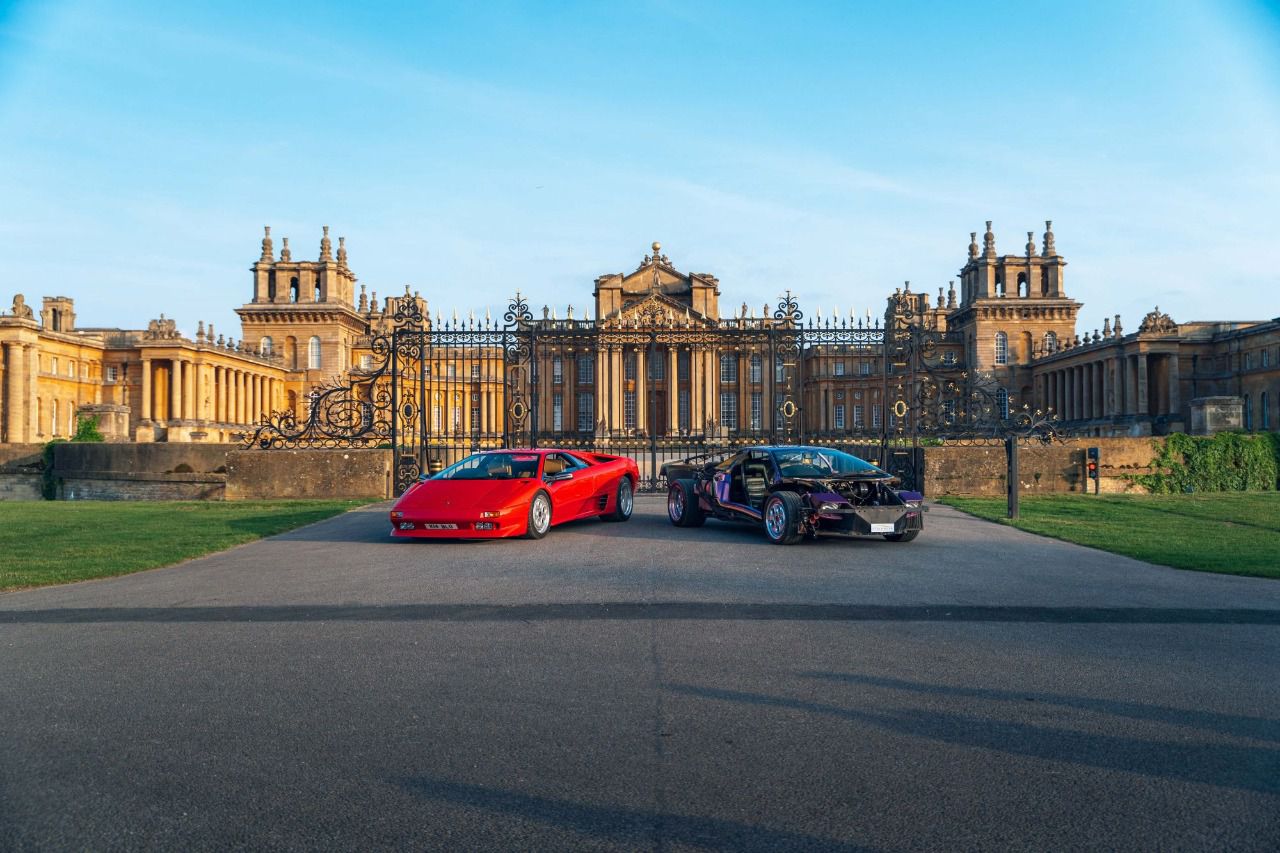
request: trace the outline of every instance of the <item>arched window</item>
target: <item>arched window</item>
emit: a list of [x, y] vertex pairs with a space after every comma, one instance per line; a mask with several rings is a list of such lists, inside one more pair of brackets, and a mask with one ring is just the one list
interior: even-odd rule
[[268, 274], [268, 279], [267, 294], [268, 300], [274, 302], [276, 298], [277, 293], [275, 272], [271, 270]]
[[261, 339], [260, 346], [260, 354], [269, 356], [273, 354], [273, 339], [269, 336], [265, 336]]
[[1017, 279], [1017, 290], [1019, 298], [1024, 298], [1030, 296], [1027, 274], [1025, 273], [1019, 273]]
[[308, 369], [319, 369], [321, 366], [321, 357], [322, 353], [321, 344], [321, 339], [317, 336], [312, 336], [309, 341], [308, 350]]
[[1058, 351], [1058, 340], [1056, 334], [1051, 331], [1045, 333], [1044, 338], [1044, 352], [1047, 354], [1051, 354]]
[[295, 303], [299, 302], [299, 281], [297, 277], [292, 277], [290, 280], [290, 302]]
[[994, 363], [997, 365], [1006, 365], [1008, 362], [1008, 336], [1004, 331], [996, 332], [994, 344]]
[[1005, 285], [1003, 280], [1001, 277], [997, 277], [995, 281], [995, 296], [1000, 297], [1005, 297]]
[[321, 284], [317, 281], [314, 288], [314, 302], [321, 302], [322, 300]]
[[1009, 419], [1009, 396], [1008, 391], [1004, 388], [999, 388], [996, 394], [998, 411], [1001, 419]]

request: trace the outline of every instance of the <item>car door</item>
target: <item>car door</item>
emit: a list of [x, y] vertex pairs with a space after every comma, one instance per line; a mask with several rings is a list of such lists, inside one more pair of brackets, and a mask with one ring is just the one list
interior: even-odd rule
[[552, 499], [553, 511], [553, 523], [560, 523], [584, 515], [584, 507], [592, 497], [593, 478], [582, 473], [586, 469], [582, 468], [580, 463], [564, 454], [556, 453], [547, 453], [543, 465], [543, 482]]

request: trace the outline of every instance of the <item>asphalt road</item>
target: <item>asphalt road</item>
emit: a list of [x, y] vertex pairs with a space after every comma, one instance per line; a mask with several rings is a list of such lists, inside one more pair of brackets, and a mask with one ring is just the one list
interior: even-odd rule
[[117, 579], [0, 596], [0, 849], [420, 849], [891, 850], [1022, 849], [1274, 850], [1280, 847], [1280, 582], [1170, 570], [1020, 533], [935, 507], [915, 543], [826, 541], [779, 549], [753, 530], [709, 523], [702, 531], [672, 528], [659, 502], [642, 499], [630, 524], [576, 523], [539, 542], [405, 543], [388, 540], [381, 506], [183, 565]]

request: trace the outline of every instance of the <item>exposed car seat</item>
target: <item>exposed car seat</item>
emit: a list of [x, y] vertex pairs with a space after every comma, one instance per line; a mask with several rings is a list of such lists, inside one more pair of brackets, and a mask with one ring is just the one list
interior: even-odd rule
[[742, 467], [743, 483], [748, 505], [758, 509], [762, 507], [768, 493], [768, 482], [767, 469], [763, 462], [752, 460], [744, 463]]
[[552, 475], [561, 473], [568, 467], [567, 463], [563, 458], [555, 456], [549, 456], [544, 463], [544, 475]]

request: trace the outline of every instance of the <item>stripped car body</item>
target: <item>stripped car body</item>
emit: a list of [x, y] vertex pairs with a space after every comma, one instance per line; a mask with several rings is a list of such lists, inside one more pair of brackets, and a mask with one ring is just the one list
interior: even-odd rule
[[797, 446], [763, 446], [746, 448], [728, 455], [668, 466], [668, 516], [675, 526], [700, 526], [706, 517], [762, 525], [769, 539], [778, 544], [789, 544], [826, 534], [850, 536], [878, 535], [895, 542], [912, 541], [923, 528], [923, 499], [921, 493], [896, 489], [897, 478], [872, 464], [844, 452], [828, 448]]

